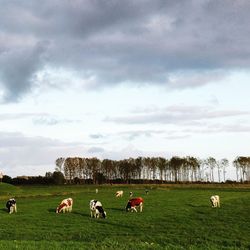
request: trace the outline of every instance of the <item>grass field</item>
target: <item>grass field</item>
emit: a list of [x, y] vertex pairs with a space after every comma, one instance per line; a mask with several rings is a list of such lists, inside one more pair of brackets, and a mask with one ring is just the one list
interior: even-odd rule
[[[21, 186], [15, 187], [0, 182], [0, 249], [128, 249], [250, 249], [250, 186], [199, 186], [195, 185], [191, 186], [180, 185], [148, 186], [149, 194], [145, 196], [145, 186], [98, 186], [99, 193], [95, 194], [95, 186]], [[142, 196], [146, 202], [142, 213], [125, 213], [124, 208], [128, 199], [128, 194], [132, 190], [135, 196]], [[92, 219], [89, 215], [89, 200], [94, 198], [101, 201], [107, 213], [107, 219]], [[72, 214], [56, 214], [55, 209], [61, 200], [72, 196], [74, 202]], [[18, 213], [9, 215], [6, 211], [5, 206], [7, 200], [12, 196], [16, 197]], [[209, 197], [215, 193], [221, 196], [221, 209], [212, 208], [209, 202]], [[114, 194], [119, 189], [124, 190], [124, 197], [116, 198]]]

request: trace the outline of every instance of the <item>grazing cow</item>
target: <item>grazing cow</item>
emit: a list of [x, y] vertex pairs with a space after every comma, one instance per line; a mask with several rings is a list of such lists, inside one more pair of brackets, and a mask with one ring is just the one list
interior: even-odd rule
[[116, 192], [116, 197], [122, 197], [123, 195], [123, 191], [121, 190]]
[[90, 216], [93, 218], [99, 218], [100, 216], [100, 215], [104, 218], [108, 217], [107, 216], [106, 213], [103, 208], [101, 202], [97, 200], [91, 200], [89, 206], [90, 204]]
[[220, 207], [220, 197], [218, 195], [214, 195], [210, 197], [210, 202], [211, 200], [212, 207]]
[[129, 195], [131, 198], [133, 196], [133, 192], [130, 192]]
[[136, 197], [138, 198], [133, 198], [129, 200], [127, 204], [126, 209], [127, 213], [129, 211], [133, 212], [133, 211], [137, 212], [136, 206], [137, 207], [139, 207], [140, 211], [141, 212], [142, 212], [144, 200], [140, 197]]
[[60, 213], [63, 212], [63, 213], [67, 212], [71, 212], [72, 210], [73, 203], [73, 199], [71, 198], [66, 198], [68, 199], [64, 199], [59, 205], [56, 209], [56, 213]]
[[8, 208], [8, 213], [10, 214], [14, 212], [17, 212], [16, 200], [13, 198], [12, 198], [8, 200], [6, 204], [7, 210]]

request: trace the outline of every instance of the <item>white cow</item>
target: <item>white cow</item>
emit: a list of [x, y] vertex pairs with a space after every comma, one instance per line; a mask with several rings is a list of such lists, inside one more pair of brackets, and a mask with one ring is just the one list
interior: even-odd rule
[[122, 197], [123, 195], [123, 190], [120, 190], [116, 192], [116, 197]]
[[63, 212], [63, 213], [67, 212], [71, 212], [72, 210], [73, 203], [73, 199], [71, 198], [66, 198], [68, 199], [64, 199], [59, 205], [56, 209], [56, 213], [60, 213]]
[[93, 218], [99, 218], [100, 216], [100, 215], [104, 218], [108, 217], [107, 216], [106, 213], [103, 208], [101, 202], [97, 200], [91, 200], [89, 206], [90, 204], [90, 216]]
[[210, 202], [211, 200], [212, 207], [220, 207], [220, 197], [218, 195], [214, 195], [210, 197]]

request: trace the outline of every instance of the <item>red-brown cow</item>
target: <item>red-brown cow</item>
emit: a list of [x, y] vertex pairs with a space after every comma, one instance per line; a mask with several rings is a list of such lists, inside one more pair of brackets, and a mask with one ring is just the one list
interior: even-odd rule
[[143, 198], [139, 197], [135, 198], [133, 198], [129, 200], [126, 207], [126, 211], [130, 211], [133, 212], [133, 211], [137, 212], [136, 206], [137, 207], [139, 207], [140, 211], [141, 212], [142, 212], [143, 206], [144, 201]]

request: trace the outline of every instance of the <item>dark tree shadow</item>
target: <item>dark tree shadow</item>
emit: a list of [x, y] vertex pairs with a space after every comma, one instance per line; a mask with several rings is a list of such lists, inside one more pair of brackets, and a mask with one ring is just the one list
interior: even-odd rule
[[0, 210], [8, 213], [8, 212], [7, 208], [1, 208]]
[[107, 208], [107, 210], [118, 211], [126, 212], [125, 209], [126, 208]]
[[[76, 211], [73, 210], [71, 213], [72, 214], [74, 214], [86, 217], [90, 217], [90, 215], [89, 214]], [[49, 208], [47, 211], [50, 213], [56, 213], [56, 209], [52, 208]], [[67, 214], [69, 214], [69, 212], [64, 213]]]
[[47, 211], [51, 213], [55, 213], [56, 211], [56, 209], [54, 208], [49, 208]]
[[115, 223], [108, 220], [110, 219], [106, 218], [107, 219], [99, 218], [100, 219], [90, 218], [94, 221], [99, 224], [107, 224], [113, 226], [115, 226], [115, 228], [124, 228], [128, 229], [132, 228], [132, 226], [124, 225], [123, 225], [120, 223]]
[[201, 208], [208, 207], [204, 205], [190, 204], [185, 204], [186, 206], [193, 207]]
[[90, 217], [90, 214], [86, 213], [79, 212], [75, 211], [72, 211], [72, 215], [73, 214], [79, 215], [85, 217]]

